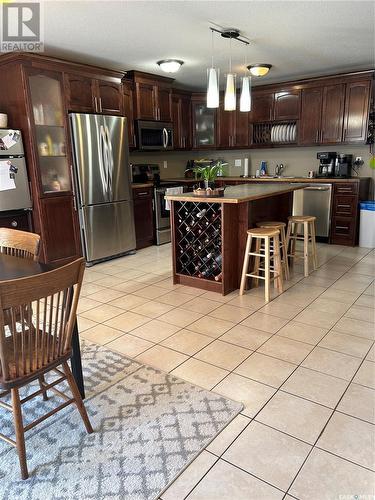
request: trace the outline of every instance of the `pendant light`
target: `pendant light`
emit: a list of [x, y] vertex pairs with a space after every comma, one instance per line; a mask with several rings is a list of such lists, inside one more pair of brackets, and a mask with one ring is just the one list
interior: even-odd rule
[[[247, 112], [251, 111], [251, 77], [246, 74], [242, 78], [242, 85], [240, 99], [240, 111], [243, 112]], [[246, 44], [245, 51], [245, 69], [247, 65], [247, 46]]]
[[214, 34], [211, 29], [212, 40], [211, 53], [211, 67], [207, 71], [207, 108], [219, 108], [219, 69], [214, 67]]
[[226, 78], [226, 86], [224, 100], [224, 111], [232, 111], [236, 109], [236, 75], [232, 71], [231, 47], [232, 43], [232, 37], [230, 37], [230, 47], [229, 68], [229, 72]]

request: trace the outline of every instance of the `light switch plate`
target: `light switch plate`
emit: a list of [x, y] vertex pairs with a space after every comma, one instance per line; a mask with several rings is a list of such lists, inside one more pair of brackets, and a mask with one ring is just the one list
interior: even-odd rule
[[167, 160], [164, 160], [163, 163], [163, 168], [166, 169], [167, 169], [168, 165], [168, 164]]
[[241, 167], [242, 163], [242, 160], [240, 159], [235, 159], [235, 167]]

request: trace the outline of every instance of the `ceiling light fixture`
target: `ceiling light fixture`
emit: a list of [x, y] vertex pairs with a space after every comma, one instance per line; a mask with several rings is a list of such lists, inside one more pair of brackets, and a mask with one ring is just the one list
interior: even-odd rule
[[157, 65], [165, 72], [170, 73], [176, 73], [184, 63], [183, 61], [175, 59], [167, 59], [163, 60], [157, 61]]
[[266, 75], [272, 67], [273, 66], [271, 64], [259, 63], [256, 64], [248, 65], [247, 67], [250, 72], [253, 76], [261, 77]]
[[[247, 112], [251, 111], [251, 77], [246, 74], [242, 78], [242, 85], [240, 97], [240, 112]], [[247, 65], [247, 46], [246, 44], [245, 51], [245, 57], [244, 66], [246, 69]]]
[[232, 73], [232, 60], [231, 51], [232, 41], [232, 37], [228, 37], [230, 38], [230, 44], [229, 67], [229, 72], [226, 77], [226, 87], [224, 99], [224, 111], [232, 111], [236, 109], [236, 74]]
[[207, 108], [219, 108], [219, 69], [214, 67], [214, 34], [211, 29], [211, 67], [207, 69]]

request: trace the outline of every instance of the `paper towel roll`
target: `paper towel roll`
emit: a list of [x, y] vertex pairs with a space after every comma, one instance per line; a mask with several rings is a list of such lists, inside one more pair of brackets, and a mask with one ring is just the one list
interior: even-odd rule
[[249, 167], [248, 158], [245, 158], [244, 161], [244, 177], [248, 177], [249, 175]]

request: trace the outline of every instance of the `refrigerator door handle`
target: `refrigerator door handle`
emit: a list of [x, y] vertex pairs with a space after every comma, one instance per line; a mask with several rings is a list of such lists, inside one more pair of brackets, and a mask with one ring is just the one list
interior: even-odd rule
[[99, 143], [100, 151], [100, 158], [99, 158], [101, 178], [104, 194], [107, 201], [109, 200], [109, 190], [108, 169], [107, 146], [106, 133], [104, 125], [100, 125], [100, 139]]
[[113, 185], [113, 176], [114, 164], [112, 146], [112, 142], [111, 144], [109, 129], [107, 125], [105, 125], [106, 146], [107, 156], [108, 179], [108, 194], [111, 202], [112, 200], [113, 202], [113, 191], [112, 193]]

